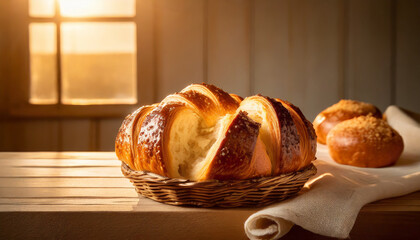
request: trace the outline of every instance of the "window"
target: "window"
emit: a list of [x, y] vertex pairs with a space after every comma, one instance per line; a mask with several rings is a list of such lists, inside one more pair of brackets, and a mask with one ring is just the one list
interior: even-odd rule
[[153, 103], [153, 68], [154, 64], [153, 39], [153, 3], [149, 1], [123, 0], [26, 0], [26, 5], [19, 1], [12, 1], [14, 13], [10, 13], [11, 33], [10, 42], [18, 47], [11, 50], [12, 60], [9, 64], [11, 79], [9, 84], [13, 90], [10, 98], [13, 106], [10, 115], [29, 116], [39, 115], [56, 117], [65, 116], [123, 116], [138, 105]]
[[[57, 1], [49, 0], [30, 0], [29, 9], [29, 15], [32, 21], [29, 25], [30, 57], [30, 94], [29, 103], [34, 104], [57, 104], [76, 105], [99, 104], [137, 104], [136, 77], [136, 28], [133, 18], [135, 14], [135, 0], [61, 0]], [[99, 21], [90, 22], [82, 20], [73, 21], [80, 18], [104, 17]], [[121, 17], [125, 19], [116, 21], [111, 17]], [[37, 22], [38, 18], [43, 18], [41, 22]]]

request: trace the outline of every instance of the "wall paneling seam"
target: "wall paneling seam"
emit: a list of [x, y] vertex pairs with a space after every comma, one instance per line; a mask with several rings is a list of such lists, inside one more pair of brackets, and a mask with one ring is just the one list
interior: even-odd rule
[[250, 1], [249, 6], [249, 36], [249, 86], [249, 91], [248, 95], [250, 96], [254, 94], [255, 94], [255, 23], [255, 0], [248, 0]]
[[153, 14], [152, 18], [153, 20], [152, 24], [153, 28], [153, 43], [154, 41], [153, 48], [153, 68], [154, 73], [153, 86], [153, 103], [157, 103], [158, 101], [158, 90], [159, 86], [158, 79], [159, 81], [158, 74], [159, 76], [158, 65], [158, 46], [157, 41], [158, 37], [157, 24], [157, 18], [158, 20], [157, 14], [158, 10], [157, 9], [157, 5], [156, 1], [152, 1]]
[[204, 0], [203, 9], [203, 72], [202, 76], [203, 76], [202, 82], [207, 83], [208, 83], [208, 34], [208, 14], [209, 9], [208, 6], [208, 0]]
[[343, 43], [342, 47], [344, 48], [342, 58], [343, 56], [343, 64], [342, 79], [340, 93], [340, 98], [345, 99], [349, 98], [349, 85], [348, 73], [349, 69], [349, 24], [350, 20], [349, 19], [350, 15], [349, 11], [349, 1], [351, 0], [344, 0], [343, 21], [343, 27], [344, 29], [342, 33], [343, 33]]
[[60, 119], [57, 122], [58, 129], [57, 130], [57, 147], [58, 151], [64, 151], [63, 146], [63, 126], [62, 121], [64, 120]]
[[59, 1], [56, 1], [55, 6], [55, 14], [54, 21], [56, 28], [56, 68], [57, 72], [56, 75], [56, 79], [57, 87], [56, 85], [58, 102], [57, 106], [60, 107], [62, 104], [62, 64], [61, 37], [61, 29], [62, 23], [60, 11]]
[[391, 43], [391, 59], [390, 78], [391, 82], [390, 93], [390, 103], [394, 105], [396, 104], [396, 89], [397, 85], [396, 80], [396, 62], [397, 52], [396, 48], [397, 42], [397, 7], [396, 0], [391, 0], [391, 5], [390, 9], [391, 13], [391, 29], [390, 33]]
[[99, 137], [100, 139], [99, 132], [99, 128], [98, 124], [99, 120], [95, 118], [91, 118], [93, 119], [90, 119], [90, 128], [89, 132], [90, 138], [90, 143], [89, 150], [92, 151], [97, 151], [99, 144]]

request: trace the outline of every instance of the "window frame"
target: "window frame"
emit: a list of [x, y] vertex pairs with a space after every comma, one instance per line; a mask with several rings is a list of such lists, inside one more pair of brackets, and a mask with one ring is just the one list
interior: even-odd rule
[[[19, 1], [9, 0], [10, 12], [6, 13], [7, 9], [0, 10], [0, 14], [7, 14], [9, 19], [8, 24], [8, 32], [4, 51], [9, 58], [4, 64], [7, 70], [6, 77], [8, 88], [7, 98], [8, 100], [8, 110], [0, 112], [0, 116], [25, 117], [117, 117], [125, 116], [139, 106], [154, 103], [156, 94], [155, 67], [154, 26], [154, 1], [148, 0], [136, 0], [136, 14], [132, 17], [82, 17], [78, 18], [62, 17], [59, 14], [58, 4], [56, 3], [55, 16], [46, 18], [29, 16], [29, 0]], [[137, 104], [111, 104], [89, 105], [65, 105], [61, 103], [61, 76], [60, 35], [60, 24], [63, 22], [134, 22], [136, 25], [136, 46], [137, 100]], [[29, 104], [30, 90], [30, 63], [29, 40], [29, 23], [51, 22], [56, 24], [57, 44], [57, 88], [59, 101], [57, 104], [43, 105]]]

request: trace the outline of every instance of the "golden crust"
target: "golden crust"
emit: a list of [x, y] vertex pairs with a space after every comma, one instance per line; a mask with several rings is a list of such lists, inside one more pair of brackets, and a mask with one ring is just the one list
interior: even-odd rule
[[276, 99], [277, 101], [282, 103], [284, 107], [288, 110], [292, 117], [294, 123], [297, 128], [298, 133], [301, 139], [300, 142], [300, 151], [301, 155], [299, 156], [303, 160], [300, 160], [301, 164], [297, 167], [300, 169], [308, 165], [315, 159], [316, 151], [316, 134], [312, 125], [312, 123], [307, 120], [302, 113], [299, 108], [287, 101], [279, 99]]
[[167, 166], [170, 165], [166, 162], [169, 161], [167, 155], [168, 151], [167, 146], [168, 135], [170, 130], [171, 124], [178, 111], [179, 111], [186, 106], [181, 103], [167, 103], [169, 104], [164, 104], [157, 107], [147, 115], [141, 126], [141, 129], [139, 133], [136, 150], [138, 154], [135, 159], [135, 169], [153, 172], [163, 176], [168, 176], [168, 171]]
[[[263, 124], [262, 138], [265, 144], [268, 153], [272, 161], [272, 174], [275, 175], [299, 170], [310, 164], [311, 161], [315, 159], [316, 147], [316, 137], [312, 125], [303, 115], [297, 107], [279, 99], [276, 100], [265, 96], [258, 95], [246, 98], [243, 100], [239, 109], [253, 112], [256, 120]], [[258, 112], [251, 109], [260, 109]]]
[[183, 93], [196, 92], [207, 96], [212, 102], [216, 107], [219, 115], [223, 116], [227, 114], [231, 114], [235, 112], [239, 105], [238, 102], [227, 93], [213, 85], [203, 83], [201, 84], [193, 84], [188, 86], [180, 92]]
[[155, 106], [144, 106], [141, 107], [131, 114], [128, 115], [123, 122], [118, 132], [115, 144], [115, 151], [118, 158], [128, 164], [131, 168], [135, 169], [134, 160], [136, 151], [133, 149], [136, 144], [137, 140], [136, 128], [139, 128], [136, 126], [140, 126], [144, 118]]
[[212, 160], [205, 170], [203, 175], [199, 177], [200, 180], [209, 179], [217, 179], [221, 180], [236, 179], [246, 179], [256, 177], [266, 176], [271, 174], [271, 169], [256, 169], [261, 166], [256, 166], [254, 162], [257, 159], [253, 158], [254, 150], [258, 137], [260, 124], [255, 122], [248, 117], [247, 116], [246, 112], [241, 111], [233, 117], [231, 121], [227, 126], [228, 131], [224, 131], [223, 139], [220, 143], [215, 151], [214, 156], [211, 156]]
[[[193, 171], [188, 175], [196, 180], [217, 179], [221, 180], [234, 179], [245, 179], [264, 176], [276, 175], [301, 169], [308, 165], [315, 159], [316, 143], [316, 137], [311, 123], [307, 121], [299, 109], [288, 102], [261, 96], [255, 96], [244, 99], [234, 94], [229, 94], [212, 85], [204, 84], [191, 84], [180, 92], [168, 96], [158, 104], [141, 108], [128, 116], [124, 121], [121, 127], [116, 140], [116, 152], [119, 159], [125, 162], [133, 169], [153, 172], [163, 176], [172, 177], [173, 173], [188, 171]], [[191, 123], [197, 128], [202, 128], [199, 134], [207, 134], [207, 130], [216, 133], [214, 142], [201, 139], [204, 135], [198, 135], [191, 144], [200, 145], [199, 149], [207, 149], [206, 144], [212, 144], [201, 163], [181, 167], [180, 156], [175, 147], [171, 149], [170, 136], [172, 125], [176, 122], [174, 129], [183, 129], [184, 120], [175, 121], [178, 115], [187, 119], [197, 118], [199, 122]], [[268, 119], [265, 123], [264, 134], [260, 132], [261, 124], [253, 119], [242, 107], [248, 103], [257, 104], [264, 110], [264, 116]], [[184, 142], [189, 144], [188, 134], [180, 133]], [[190, 115], [185, 115], [184, 110], [188, 110]], [[187, 126], [186, 131], [194, 131]], [[223, 124], [220, 129], [217, 124]], [[201, 157], [195, 153], [194, 157]]]
[[280, 154], [273, 169], [273, 173], [276, 175], [282, 173], [292, 172], [298, 170], [301, 164], [302, 158], [299, 145], [301, 140], [297, 130], [297, 127], [294, 122], [292, 116], [288, 110], [284, 107], [282, 103], [270, 98], [266, 97], [273, 107], [279, 123], [281, 144], [279, 147], [280, 149]]
[[378, 118], [382, 118], [381, 111], [375, 106], [371, 104], [363, 102], [351, 100], [340, 100], [339, 102], [329, 107], [321, 112], [315, 119], [313, 123], [313, 126], [316, 132], [318, 142], [322, 144], [326, 144], [326, 140], [328, 132], [336, 125], [341, 122], [355, 117], [362, 116], [371, 115]]
[[244, 99], [240, 96], [236, 94], [231, 93], [230, 96], [234, 99], [235, 99], [238, 104], [240, 104], [243, 100]]
[[392, 127], [388, 125], [386, 121], [370, 116], [362, 116], [344, 121], [336, 125], [329, 133], [327, 137], [327, 143], [331, 157], [338, 163], [360, 167], [382, 167], [394, 164], [400, 156], [404, 148], [402, 137]]

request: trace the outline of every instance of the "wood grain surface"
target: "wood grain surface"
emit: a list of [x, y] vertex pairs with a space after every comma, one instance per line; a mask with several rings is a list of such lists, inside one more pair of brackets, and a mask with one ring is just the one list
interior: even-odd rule
[[[21, 153], [0, 153], [0, 239], [32, 239], [36, 238], [57, 239], [90, 239], [94, 238], [113, 239], [246, 239], [243, 228], [244, 221], [259, 208], [213, 209], [179, 207], [162, 204], [138, 196], [131, 184], [121, 173], [120, 164], [113, 152], [35, 152]], [[418, 225], [420, 218], [420, 191], [401, 197], [382, 200], [365, 206], [361, 211], [351, 235], [352, 239], [381, 237], [382, 239], [398, 235], [408, 239], [419, 234]], [[286, 239], [303, 238], [328, 239], [295, 226], [290, 233], [286, 235]]]

